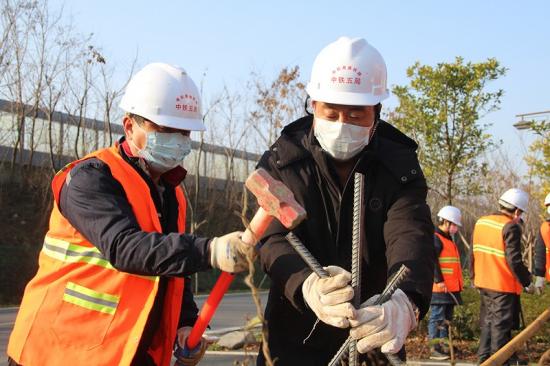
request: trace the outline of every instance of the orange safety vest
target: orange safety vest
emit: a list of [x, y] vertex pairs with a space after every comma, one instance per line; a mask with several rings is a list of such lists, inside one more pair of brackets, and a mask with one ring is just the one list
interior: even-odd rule
[[505, 243], [503, 237], [503, 227], [513, 219], [503, 215], [490, 215], [479, 218], [474, 227], [473, 238], [474, 271], [475, 275], [474, 283], [476, 287], [500, 292], [521, 294], [522, 288], [521, 284], [512, 272], [506, 260], [505, 253]]
[[[55, 201], [50, 219], [50, 224], [39, 258], [39, 268], [35, 277], [28, 283], [9, 342], [7, 353], [14, 361], [25, 366], [43, 365], [130, 365], [135, 354], [158, 290], [159, 277], [136, 275], [117, 270], [106, 260], [100, 251], [72, 226], [58, 209], [59, 196], [65, 181], [70, 179], [70, 171], [79, 161], [95, 157], [108, 165], [112, 175], [123, 187], [134, 214], [142, 230], [148, 232], [162, 232], [155, 205], [151, 197], [148, 185], [139, 174], [119, 153], [118, 144], [110, 148], [99, 150], [66, 166], [53, 178], [52, 187]], [[161, 321], [155, 333], [148, 352], [158, 365], [169, 365], [171, 358], [181, 307], [184, 282], [183, 278], [169, 278]], [[178, 227], [179, 232], [184, 232], [186, 204], [182, 190], [179, 186], [175, 191], [179, 206]]]
[[[463, 281], [459, 254], [458, 249], [453, 241], [438, 233], [435, 233], [442, 242], [443, 247], [438, 259], [445, 284], [449, 292], [460, 292], [463, 288]], [[445, 292], [433, 283], [433, 292]]]
[[546, 222], [543, 222], [540, 229], [540, 233], [543, 240], [545, 246], [546, 258], [545, 276], [548, 281], [550, 281], [550, 222], [548, 221], [544, 221]]

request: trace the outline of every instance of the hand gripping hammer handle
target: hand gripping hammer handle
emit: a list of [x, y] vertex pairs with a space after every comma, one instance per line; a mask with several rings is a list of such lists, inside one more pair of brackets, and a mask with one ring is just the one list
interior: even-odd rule
[[[264, 233], [274, 218], [278, 219], [284, 227], [291, 229], [300, 223], [306, 216], [305, 210], [297, 203], [291, 191], [281, 182], [276, 180], [265, 170], [260, 168], [253, 172], [247, 179], [245, 185], [256, 197], [260, 207], [242, 237], [242, 241], [247, 244], [253, 246]], [[204, 332], [234, 278], [234, 274], [222, 272], [201, 310], [186, 343], [186, 349], [193, 350], [199, 345]]]

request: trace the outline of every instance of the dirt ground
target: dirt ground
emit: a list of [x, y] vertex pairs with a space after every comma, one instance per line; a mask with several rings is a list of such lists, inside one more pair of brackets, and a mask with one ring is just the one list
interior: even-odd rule
[[[406, 344], [407, 356], [411, 359], [429, 359], [429, 347], [427, 337], [415, 335], [408, 337]], [[454, 340], [453, 345], [456, 360], [473, 362], [477, 362], [477, 355], [478, 341], [474, 341]], [[531, 363], [537, 363], [540, 358], [545, 351], [550, 348], [550, 345], [540, 342], [542, 343], [529, 342], [518, 354], [519, 359]]]

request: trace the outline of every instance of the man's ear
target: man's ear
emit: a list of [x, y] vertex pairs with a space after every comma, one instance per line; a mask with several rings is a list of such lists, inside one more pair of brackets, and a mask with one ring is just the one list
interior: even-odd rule
[[123, 124], [123, 128], [126, 138], [126, 139], [130, 139], [133, 134], [133, 126], [135, 121], [127, 114], [125, 115], [124, 115], [122, 123]]
[[315, 100], [311, 100], [311, 105], [313, 113], [315, 113], [315, 110], [317, 102]]

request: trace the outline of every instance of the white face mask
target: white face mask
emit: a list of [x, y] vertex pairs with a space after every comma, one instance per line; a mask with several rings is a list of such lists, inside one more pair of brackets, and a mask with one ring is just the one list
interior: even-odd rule
[[180, 133], [146, 132], [147, 140], [143, 149], [139, 149], [139, 156], [145, 160], [154, 171], [161, 173], [163, 173], [174, 168], [182, 163], [185, 158], [191, 151], [191, 140], [189, 136], [185, 136]]
[[370, 127], [364, 127], [351, 124], [334, 121], [330, 121], [315, 117], [314, 134], [321, 146], [323, 150], [337, 160], [348, 160], [360, 152], [369, 142]]
[[547, 212], [550, 216], [550, 206], [547, 206]]
[[454, 224], [452, 224], [451, 226], [450, 224], [449, 230], [449, 234], [452, 236], [456, 235], [458, 231], [458, 226]]

